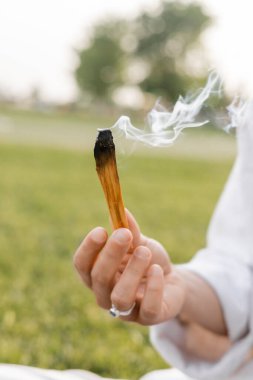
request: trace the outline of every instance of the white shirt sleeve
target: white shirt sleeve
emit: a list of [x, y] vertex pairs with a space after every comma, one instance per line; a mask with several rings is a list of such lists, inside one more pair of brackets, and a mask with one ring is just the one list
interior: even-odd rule
[[108, 380], [113, 380], [111, 379], [103, 378], [95, 374], [88, 371], [78, 370], [68, 370], [64, 371], [50, 370], [38, 368], [19, 365], [11, 364], [0, 364], [0, 379], [3, 380], [24, 380], [22, 379], [29, 380], [103, 380], [101, 379]]
[[183, 346], [185, 330], [177, 319], [162, 324], [151, 328], [151, 340], [165, 360], [191, 377], [199, 379], [226, 379], [243, 365], [246, 357], [253, 345], [253, 102], [248, 107], [245, 119], [237, 131], [238, 149], [238, 155], [234, 167], [216, 208], [210, 224], [207, 236], [207, 248], [197, 253], [191, 262], [183, 266], [202, 277], [216, 292], [223, 310], [229, 336], [233, 343], [231, 349], [218, 362], [212, 363], [201, 360], [185, 352]]
[[213, 363], [205, 361], [191, 355], [184, 350], [184, 337], [185, 331], [183, 325], [176, 319], [151, 327], [151, 341], [163, 358], [172, 365], [193, 378], [200, 379], [225, 379], [236, 371], [243, 363], [253, 344], [253, 296], [252, 291], [253, 285], [252, 281], [253, 275], [252, 271], [246, 265], [242, 264], [236, 260], [215, 254], [204, 250], [199, 252], [193, 260], [188, 264], [183, 267], [192, 271], [200, 276], [211, 285], [220, 300], [228, 329], [228, 333], [231, 339], [234, 343], [229, 352], [224, 355], [222, 359], [217, 362]]

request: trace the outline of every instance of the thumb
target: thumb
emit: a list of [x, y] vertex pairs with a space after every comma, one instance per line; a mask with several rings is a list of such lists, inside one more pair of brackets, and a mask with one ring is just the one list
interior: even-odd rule
[[133, 236], [133, 247], [135, 247], [141, 244], [141, 235], [140, 228], [136, 220], [133, 215], [129, 210], [125, 208], [126, 215], [128, 222], [129, 226], [129, 230], [130, 230]]

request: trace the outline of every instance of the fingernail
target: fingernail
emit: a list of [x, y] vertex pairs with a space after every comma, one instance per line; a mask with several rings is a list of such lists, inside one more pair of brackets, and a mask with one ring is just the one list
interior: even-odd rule
[[126, 243], [129, 242], [131, 237], [130, 234], [129, 230], [121, 228], [122, 229], [119, 229], [113, 232], [113, 238], [115, 238], [118, 242], [122, 243]]
[[153, 265], [152, 266], [149, 271], [149, 274], [152, 276], [157, 276], [159, 275], [160, 277], [162, 270], [162, 269], [159, 265], [155, 264]]
[[150, 257], [150, 250], [148, 248], [144, 247], [139, 247], [135, 250], [134, 255], [136, 256], [143, 259], [146, 259]]
[[98, 227], [92, 231], [91, 236], [92, 240], [97, 243], [100, 244], [104, 243], [106, 239], [107, 236], [105, 231], [102, 227]]

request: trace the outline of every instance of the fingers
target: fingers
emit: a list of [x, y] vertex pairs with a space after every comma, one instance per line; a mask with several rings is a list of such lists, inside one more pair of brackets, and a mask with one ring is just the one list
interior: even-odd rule
[[123, 258], [127, 253], [132, 243], [132, 234], [128, 229], [122, 228], [113, 232], [113, 233], [104, 246], [99, 254], [90, 274], [91, 278], [91, 285], [92, 289], [95, 294], [97, 301], [98, 305], [104, 308], [108, 309], [111, 305], [110, 295], [115, 281], [115, 277], [120, 265]]
[[113, 233], [109, 239], [105, 230], [101, 227], [97, 227], [88, 234], [74, 255], [74, 264], [79, 274], [86, 285], [92, 289], [100, 306], [108, 309], [111, 305], [110, 295], [114, 284], [115, 276], [120, 267], [123, 258], [127, 253], [132, 243], [132, 233], [127, 229], [122, 228], [115, 231]]
[[140, 245], [134, 252], [127, 265], [119, 280], [113, 289], [111, 296], [111, 301], [113, 305], [115, 305], [118, 310], [123, 311], [129, 310], [132, 306], [136, 300], [137, 291], [142, 280], [150, 264], [151, 257], [151, 253], [149, 249]]
[[147, 279], [145, 292], [140, 306], [139, 315], [139, 319], [142, 324], [147, 325], [151, 325], [156, 323], [161, 317], [162, 306], [163, 298], [164, 282], [163, 271], [159, 265], [155, 264], [150, 267], [147, 275]]
[[[164, 275], [170, 274], [171, 268], [167, 253], [163, 247], [153, 240], [142, 237], [139, 227], [132, 214], [126, 209], [126, 213], [129, 224], [129, 229], [121, 228], [114, 231], [112, 235], [108, 238], [107, 232], [101, 227], [97, 227], [88, 234], [74, 255], [74, 264], [77, 270], [85, 284], [92, 289], [97, 300], [98, 305], [103, 308], [109, 309], [113, 303], [119, 311], [125, 311], [130, 309], [136, 301], [136, 306], [131, 314], [127, 319], [137, 321], [145, 325], [151, 325], [159, 322], [162, 312], [164, 285]], [[132, 249], [137, 246], [137, 247], [132, 254]]]
[[90, 273], [98, 254], [101, 250], [105, 244], [107, 239], [107, 232], [101, 227], [97, 227], [90, 232], [83, 241], [79, 247], [74, 255], [73, 261], [74, 265], [83, 281], [85, 282], [88, 287], [91, 287], [91, 280]]

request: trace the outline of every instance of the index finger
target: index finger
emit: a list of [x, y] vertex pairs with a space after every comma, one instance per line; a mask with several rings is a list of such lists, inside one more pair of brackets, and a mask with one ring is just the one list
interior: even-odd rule
[[74, 265], [80, 276], [89, 288], [91, 286], [91, 282], [90, 273], [98, 255], [101, 250], [104, 246], [106, 242], [108, 237], [107, 233], [105, 229], [101, 227], [97, 227], [91, 231], [85, 238], [78, 248], [74, 255], [73, 260]]

